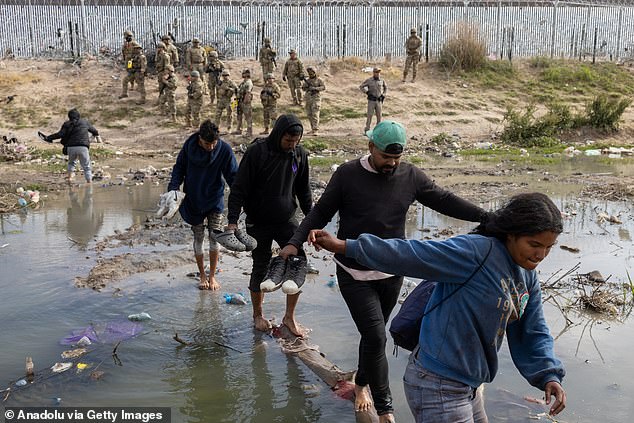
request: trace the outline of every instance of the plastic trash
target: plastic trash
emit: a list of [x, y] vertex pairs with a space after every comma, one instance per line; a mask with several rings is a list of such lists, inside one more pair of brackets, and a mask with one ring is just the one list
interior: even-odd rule
[[18, 202], [19, 206], [24, 207], [27, 205], [27, 201], [24, 198], [20, 197], [19, 199], [18, 197]]
[[[92, 343], [109, 343], [121, 341], [132, 338], [137, 335], [142, 331], [143, 327], [141, 323], [120, 319], [120, 320], [103, 323], [96, 323], [83, 329], [73, 330], [70, 336], [63, 338], [59, 343], [63, 345], [73, 345], [86, 346]], [[85, 337], [84, 341], [80, 340]]]
[[152, 319], [150, 315], [145, 312], [141, 312], [143, 313], [132, 314], [128, 316], [128, 320], [135, 322], [151, 320]]
[[63, 345], [70, 345], [77, 344], [83, 337], [87, 337], [89, 341], [97, 342], [98, 338], [92, 325], [82, 329], [72, 331], [70, 336], [64, 338], [59, 342]]
[[90, 366], [86, 363], [76, 363], [77, 373], [81, 373], [84, 370]]
[[335, 275], [330, 275], [330, 276], [326, 284], [329, 288], [337, 287], [338, 283]]
[[66, 363], [54, 363], [56, 364], [51, 367], [52, 372], [55, 373], [60, 373], [68, 370], [73, 367], [73, 363], [69, 362], [64, 362]]
[[86, 353], [88, 351], [84, 348], [78, 348], [76, 349], [64, 351], [61, 353], [61, 357], [65, 359], [74, 359], [80, 357]]
[[27, 385], [27, 381], [25, 379], [21, 379], [16, 382], [15, 381], [15, 386], [22, 387], [20, 386], [25, 386]]
[[233, 293], [231, 294], [222, 294], [224, 295], [225, 303], [227, 304], [246, 305], [247, 303], [246, 299], [242, 293]]
[[91, 345], [92, 343], [90, 339], [86, 336], [83, 336], [77, 343], [77, 345], [81, 347]]
[[53, 400], [54, 405], [60, 405], [62, 401], [62, 399], [58, 397], [54, 397], [56, 398], [52, 398]]
[[601, 151], [600, 150], [588, 149], [590, 150], [585, 150], [584, 154], [587, 156], [599, 156], [601, 155]]

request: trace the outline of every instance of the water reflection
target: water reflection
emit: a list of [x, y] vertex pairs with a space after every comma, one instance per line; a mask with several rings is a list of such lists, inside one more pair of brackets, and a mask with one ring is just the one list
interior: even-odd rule
[[100, 208], [96, 209], [93, 206], [93, 189], [92, 185], [79, 187], [75, 186], [71, 186], [68, 191], [69, 199], [69, 205], [66, 211], [67, 221], [67, 231], [71, 240], [81, 245], [85, 248], [89, 241], [98, 233], [102, 226], [104, 221], [104, 210]]

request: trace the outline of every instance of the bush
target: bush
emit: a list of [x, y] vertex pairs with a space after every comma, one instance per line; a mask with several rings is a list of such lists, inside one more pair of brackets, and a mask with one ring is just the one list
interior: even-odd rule
[[446, 40], [440, 51], [440, 64], [450, 71], [457, 69], [468, 71], [479, 69], [485, 65], [486, 61], [486, 43], [481, 34], [478, 26], [464, 22], [460, 22], [450, 27]]
[[587, 123], [591, 126], [605, 131], [612, 132], [618, 130], [618, 126], [625, 109], [632, 103], [631, 99], [616, 97], [611, 98], [604, 94], [603, 94], [596, 97], [593, 101], [589, 103], [586, 109]]
[[548, 112], [543, 116], [537, 119], [534, 115], [536, 108], [532, 105], [528, 106], [526, 110], [523, 114], [517, 112], [510, 107], [504, 117], [507, 124], [501, 136], [503, 142], [524, 147], [550, 147], [560, 143], [556, 136], [565, 131], [581, 126], [583, 120], [573, 114], [568, 106], [562, 104], [555, 103], [548, 105]]
[[536, 56], [538, 57], [533, 57], [529, 59], [529, 66], [532, 68], [541, 69], [545, 69], [551, 67], [553, 63], [552, 59], [542, 56]]

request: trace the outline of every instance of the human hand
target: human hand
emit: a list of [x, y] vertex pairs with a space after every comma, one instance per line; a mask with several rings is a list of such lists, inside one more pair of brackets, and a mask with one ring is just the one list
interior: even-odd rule
[[560, 413], [565, 408], [566, 404], [566, 393], [561, 384], [555, 381], [551, 381], [546, 384], [545, 389], [545, 400], [546, 404], [551, 404], [551, 395], [555, 397], [555, 400], [550, 409], [549, 414], [554, 416]]
[[307, 241], [309, 245], [313, 245], [317, 251], [324, 249], [334, 253], [345, 254], [345, 241], [338, 239], [326, 231], [324, 230], [311, 230], [308, 236]]
[[291, 256], [296, 256], [298, 253], [298, 248], [291, 244], [289, 244], [282, 248], [283, 249], [279, 252], [279, 256], [286, 260]]
[[98, 136], [95, 136], [95, 142], [100, 143], [104, 142], [103, 141], [100, 135], [96, 135]]
[[161, 195], [158, 205], [159, 208], [156, 213], [156, 217], [164, 219], [171, 219], [175, 214], [178, 210], [185, 196], [185, 194], [179, 191], [174, 190], [168, 192]]

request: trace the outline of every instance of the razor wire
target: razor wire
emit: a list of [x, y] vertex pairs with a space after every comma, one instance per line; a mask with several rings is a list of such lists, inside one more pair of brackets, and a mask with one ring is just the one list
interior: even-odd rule
[[436, 58], [454, 23], [465, 22], [478, 26], [491, 57], [522, 56], [544, 56], [558, 58], [583, 58], [591, 55], [606, 60], [627, 60], [634, 56], [634, 0], [516, 1], [353, 1], [330, 0], [318, 1], [292, 1], [142, 0], [0, 0], [0, 15], [4, 24], [0, 30], [0, 53], [5, 56], [26, 57], [65, 57], [85, 54], [115, 56], [120, 52], [123, 31], [131, 30], [145, 49], [152, 50], [162, 34], [171, 34], [178, 43], [186, 43], [194, 37], [200, 38], [204, 44], [216, 46], [230, 57], [255, 58], [262, 40], [266, 35], [282, 55], [294, 48], [301, 56], [319, 59], [354, 56], [372, 60], [388, 57], [401, 57], [405, 55], [404, 44], [411, 27], [419, 29], [427, 56]]

